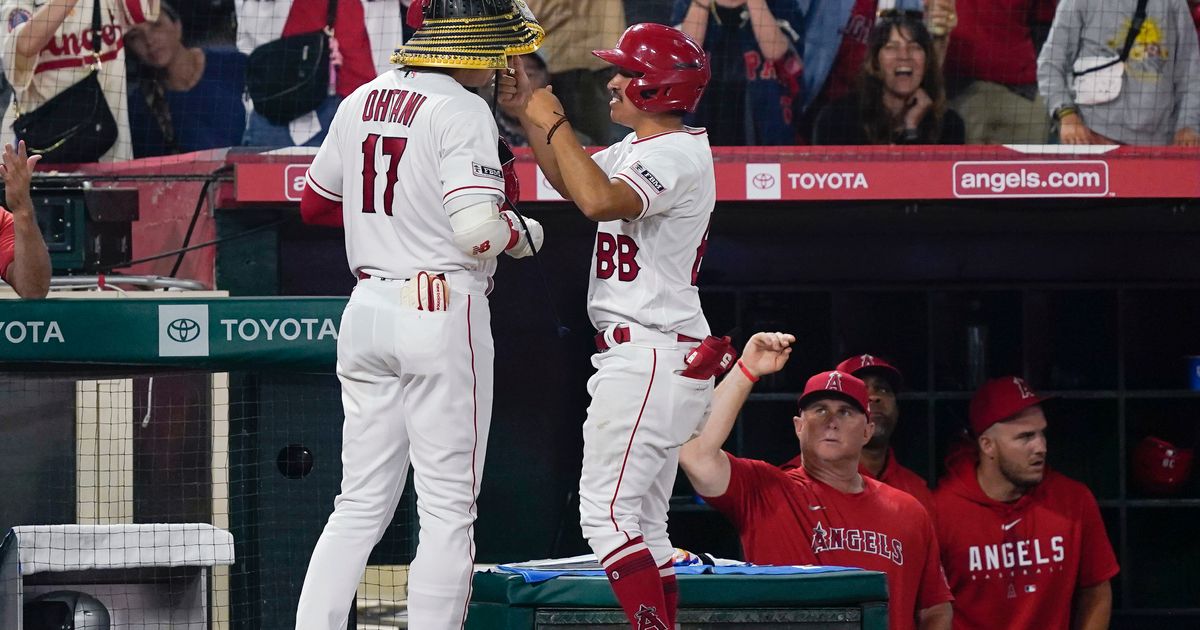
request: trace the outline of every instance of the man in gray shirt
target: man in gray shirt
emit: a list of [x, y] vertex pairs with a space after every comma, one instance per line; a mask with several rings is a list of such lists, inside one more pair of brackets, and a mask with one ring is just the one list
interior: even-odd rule
[[1060, 141], [1065, 144], [1097, 144], [1110, 143], [1158, 145], [1200, 146], [1200, 49], [1186, 0], [1147, 0], [1146, 17], [1125, 62], [1110, 69], [1112, 81], [1105, 81], [1103, 70], [1083, 76], [1089, 85], [1074, 87], [1075, 72], [1117, 59], [1123, 49], [1139, 0], [1061, 0], [1049, 36], [1038, 58], [1038, 86], [1054, 118], [1058, 121]]

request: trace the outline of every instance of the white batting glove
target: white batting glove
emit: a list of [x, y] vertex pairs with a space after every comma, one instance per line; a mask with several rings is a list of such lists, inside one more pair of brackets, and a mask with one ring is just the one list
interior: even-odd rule
[[533, 253], [529, 242], [531, 238], [537, 250], [541, 250], [544, 237], [544, 231], [542, 225], [537, 221], [529, 217], [523, 217], [525, 225], [528, 229], [529, 238], [526, 237], [526, 231], [522, 228], [521, 219], [517, 217], [515, 213], [509, 210], [505, 210], [500, 213], [513, 230], [517, 231], [520, 235], [516, 243], [504, 253], [514, 258], [523, 258]]

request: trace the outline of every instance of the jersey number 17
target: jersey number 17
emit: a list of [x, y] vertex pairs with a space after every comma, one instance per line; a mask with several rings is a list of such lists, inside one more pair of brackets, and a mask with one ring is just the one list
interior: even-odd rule
[[382, 144], [382, 153], [390, 159], [386, 173], [386, 181], [383, 193], [383, 211], [388, 217], [393, 215], [394, 190], [398, 180], [398, 166], [407, 146], [407, 138], [402, 137], [382, 136], [378, 134], [369, 134], [362, 143], [363, 159], [363, 196], [362, 213], [376, 213], [375, 200], [377, 173], [376, 168], [376, 147]]

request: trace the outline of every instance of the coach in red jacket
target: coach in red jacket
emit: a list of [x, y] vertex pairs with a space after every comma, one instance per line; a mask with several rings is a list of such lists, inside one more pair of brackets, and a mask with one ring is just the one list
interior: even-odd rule
[[1046, 419], [1040, 403], [1046, 399], [1035, 394], [1021, 378], [1011, 376], [987, 381], [975, 394], [969, 408], [969, 423], [978, 448], [960, 451], [947, 460], [948, 473], [934, 493], [935, 521], [944, 569], [954, 596], [954, 629], [1003, 628], [1007, 630], [1098, 630], [1108, 628], [1113, 598], [1109, 581], [1119, 570], [1095, 499], [1087, 487], [1046, 467]]

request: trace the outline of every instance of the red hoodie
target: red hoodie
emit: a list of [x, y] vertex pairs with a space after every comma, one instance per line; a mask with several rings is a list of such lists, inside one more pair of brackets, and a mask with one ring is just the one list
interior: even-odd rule
[[947, 459], [948, 472], [934, 493], [935, 523], [945, 572], [954, 598], [954, 629], [1002, 628], [1008, 630], [1070, 630], [1073, 597], [1077, 589], [1094, 586], [1112, 578], [1119, 570], [1096, 501], [1086, 486], [1047, 468], [1042, 482], [1014, 503], [1003, 503], [989, 498], [980, 487], [976, 474], [977, 454], [965, 453]]

